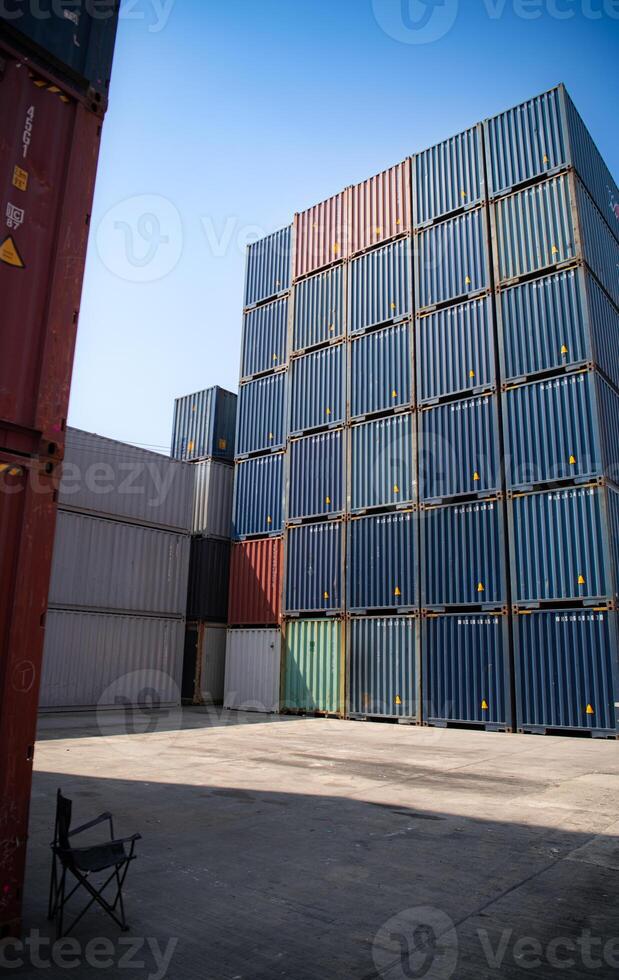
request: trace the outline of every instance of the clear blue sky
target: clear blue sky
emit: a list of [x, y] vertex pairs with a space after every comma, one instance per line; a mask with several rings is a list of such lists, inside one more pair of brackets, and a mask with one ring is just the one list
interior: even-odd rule
[[115, 60], [110, 107], [104, 131], [83, 298], [69, 423], [122, 440], [164, 448], [169, 447], [174, 396], [217, 384], [236, 390], [240, 347], [245, 237], [260, 228], [265, 234], [289, 222], [294, 213], [498, 111], [564, 81], [615, 177], [619, 171], [619, 145], [616, 106], [619, 77], [619, 3], [608, 0], [441, 0], [424, 30], [425, 44], [410, 27], [425, 11], [419, 0], [124, 0]]

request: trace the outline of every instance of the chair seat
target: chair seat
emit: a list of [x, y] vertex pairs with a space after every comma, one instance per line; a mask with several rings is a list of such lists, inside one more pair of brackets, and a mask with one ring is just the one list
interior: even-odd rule
[[95, 872], [105, 870], [126, 861], [127, 855], [122, 842], [113, 842], [90, 847], [71, 850], [70, 857], [76, 867], [83, 872]]

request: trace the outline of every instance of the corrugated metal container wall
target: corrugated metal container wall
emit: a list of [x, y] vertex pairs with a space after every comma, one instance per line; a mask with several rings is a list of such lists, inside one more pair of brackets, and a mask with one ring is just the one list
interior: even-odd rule
[[288, 520], [325, 515], [339, 514], [343, 512], [345, 503], [345, 434], [343, 430], [335, 430], [299, 439], [291, 440], [289, 444]]
[[576, 199], [582, 239], [582, 249], [585, 260], [616, 306], [619, 306], [619, 242], [601, 215], [583, 186], [578, 180], [574, 180]]
[[264, 538], [231, 545], [231, 551], [228, 619], [229, 625], [266, 625], [278, 623], [281, 615], [282, 568], [283, 558], [283, 544], [281, 538]]
[[488, 244], [486, 208], [478, 208], [423, 230], [416, 236], [416, 275], [417, 309], [421, 310], [476, 294], [489, 287]]
[[508, 627], [507, 617], [499, 616], [453, 614], [426, 618], [422, 624], [422, 695], [424, 719], [430, 723], [460, 722], [511, 728], [513, 724], [511, 702]]
[[363, 335], [353, 340], [350, 346], [350, 409], [352, 419], [394, 408], [411, 406], [413, 401], [412, 339], [410, 323], [406, 322], [388, 328]]
[[210, 537], [229, 538], [231, 534], [234, 469], [231, 465], [209, 460], [192, 464], [195, 475], [195, 489], [192, 533]]
[[350, 188], [351, 255], [357, 253], [409, 232], [411, 228], [411, 160], [407, 160], [365, 181]]
[[294, 316], [292, 350], [297, 351], [343, 337], [345, 331], [344, 288], [344, 267], [340, 265], [296, 283], [294, 290]]
[[249, 535], [265, 535], [281, 533], [283, 525], [283, 497], [284, 453], [253, 458], [239, 463], [235, 466], [235, 479], [233, 509], [233, 537], [237, 538]]
[[169, 617], [184, 616], [187, 591], [190, 537], [185, 534], [117, 522], [72, 512], [58, 511], [49, 599], [51, 604], [62, 607], [154, 614]]
[[415, 155], [413, 159], [414, 209], [414, 226], [417, 227], [464, 207], [480, 203], [485, 195], [485, 184], [482, 145], [482, 128], [480, 124]]
[[200, 659], [200, 676], [199, 691], [204, 704], [223, 704], [224, 688], [227, 631], [225, 626], [204, 626], [202, 630], [201, 641], [198, 652]]
[[411, 283], [412, 268], [411, 263], [411, 238], [405, 238], [362, 255], [352, 261], [349, 267], [349, 288], [348, 309], [349, 333], [354, 334], [383, 323], [410, 315], [413, 307]]
[[411, 609], [417, 606], [419, 600], [418, 561], [418, 529], [417, 514], [412, 512], [399, 512], [394, 514], [382, 514], [355, 519], [348, 524], [349, 540], [347, 559], [347, 606], [350, 611], [361, 611], [398, 608]]
[[417, 339], [416, 353], [417, 361], [417, 399], [420, 404], [431, 403], [449, 395], [462, 394], [482, 388], [490, 388], [496, 385], [494, 322], [491, 297], [484, 297], [419, 317], [416, 321]]
[[344, 540], [344, 525], [340, 520], [324, 523], [293, 526], [288, 529], [286, 545], [286, 570], [284, 608], [286, 612], [340, 611], [343, 607], [342, 584], [342, 571]]
[[193, 460], [208, 457], [230, 460], [234, 458], [237, 405], [237, 395], [216, 386], [209, 389], [175, 399], [175, 406], [171, 454], [174, 459]]
[[294, 258], [294, 276], [295, 280], [349, 256], [349, 191], [345, 190], [338, 194], [294, 216], [295, 253]]
[[59, 491], [59, 504], [96, 514], [181, 530], [190, 530], [195, 472], [191, 465], [170, 459], [164, 456], [69, 427], [66, 439], [66, 452]]
[[344, 345], [331, 346], [292, 360], [290, 371], [290, 433], [295, 434], [319, 427], [338, 424], [345, 420], [346, 362]]
[[344, 714], [344, 679], [342, 622], [329, 619], [318, 620], [301, 620], [287, 624], [284, 641], [285, 674], [282, 706], [284, 710], [313, 711]]
[[286, 388], [287, 374], [283, 371], [241, 385], [239, 389], [236, 446], [236, 454], [239, 458], [245, 454], [284, 448], [286, 439]]
[[291, 253], [291, 227], [288, 226], [247, 247], [244, 307], [249, 307], [282, 293], [290, 287]]
[[379, 419], [351, 427], [351, 463], [350, 510], [355, 511], [391, 505], [405, 505], [416, 501], [415, 433], [415, 420], [412, 412]]
[[421, 604], [423, 608], [451, 606], [502, 605], [507, 599], [503, 505], [497, 499], [451, 506], [426, 508], [421, 514]]
[[431, 501], [469, 494], [499, 490], [501, 485], [498, 404], [497, 395], [488, 395], [439, 405], [423, 410], [420, 415], [419, 426], [420, 457], [419, 462], [420, 496], [422, 500]]
[[247, 312], [244, 315], [241, 361], [241, 380], [285, 365], [286, 359], [288, 320], [288, 298], [283, 298], [274, 303], [270, 303]]
[[412, 616], [400, 616], [388, 618], [355, 618], [349, 621], [349, 646], [348, 653], [349, 675], [349, 714], [354, 715], [414, 719], [418, 718], [417, 622]]
[[518, 727], [523, 728], [563, 728], [615, 732], [619, 727], [619, 682], [617, 658], [617, 613], [604, 611], [556, 609], [515, 616], [515, 671]]
[[185, 629], [184, 621], [150, 617], [114, 615], [82, 611], [62, 611], [49, 609], [46, 619], [44, 660], [40, 702], [40, 708], [112, 708], [118, 705], [117, 698], [121, 697], [133, 705], [140, 705], [148, 691], [148, 707], [169, 704], [179, 704]]
[[230, 565], [230, 542], [211, 538], [193, 538], [191, 542], [191, 554], [187, 600], [187, 618], [191, 620], [223, 622], [227, 621]]
[[229, 709], [270, 713], [278, 713], [280, 700], [281, 637], [279, 629], [236, 629], [228, 630], [227, 639], [224, 707]]
[[[619, 494], [603, 487], [584, 487], [514, 496], [510, 508], [510, 518], [513, 598], [516, 603], [565, 600], [611, 599], [617, 595], [616, 576], [616, 543], [612, 544], [612, 531], [605, 512], [616, 513]], [[610, 552], [615, 547], [615, 556]]]

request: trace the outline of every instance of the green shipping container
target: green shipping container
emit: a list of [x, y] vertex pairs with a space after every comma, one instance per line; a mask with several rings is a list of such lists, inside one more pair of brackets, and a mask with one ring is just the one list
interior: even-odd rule
[[287, 622], [285, 637], [285, 669], [283, 710], [312, 711], [342, 714], [344, 709], [344, 680], [342, 639], [343, 635], [342, 622], [332, 619], [317, 619]]

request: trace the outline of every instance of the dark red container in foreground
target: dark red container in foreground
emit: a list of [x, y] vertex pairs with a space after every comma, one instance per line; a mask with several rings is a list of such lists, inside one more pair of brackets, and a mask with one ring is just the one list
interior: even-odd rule
[[233, 544], [231, 550], [230, 579], [228, 621], [230, 626], [265, 626], [278, 624], [281, 614], [281, 601], [283, 544], [280, 538], [265, 538]]

